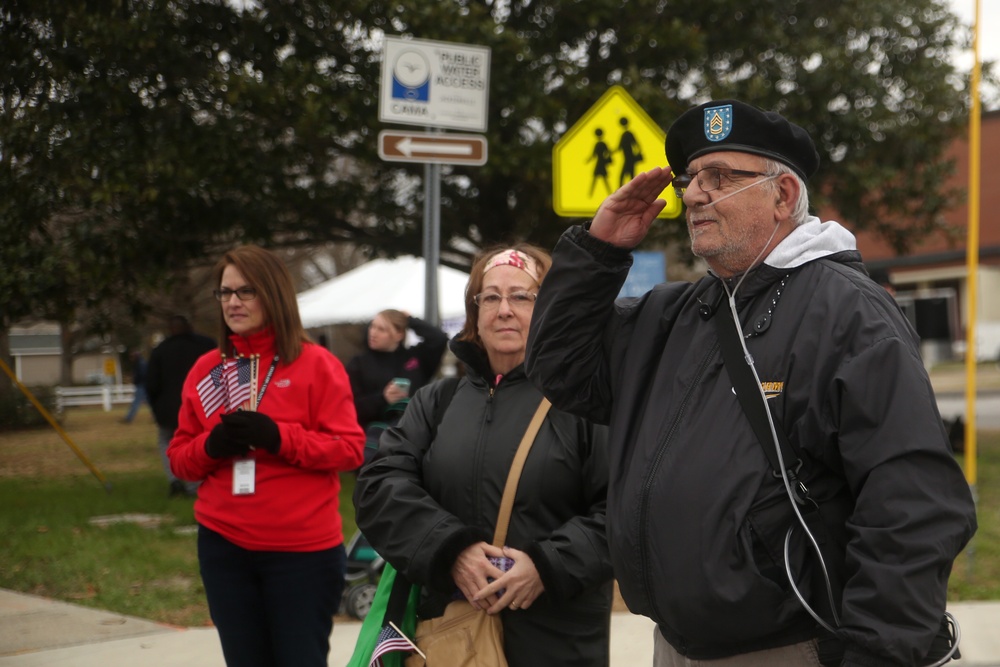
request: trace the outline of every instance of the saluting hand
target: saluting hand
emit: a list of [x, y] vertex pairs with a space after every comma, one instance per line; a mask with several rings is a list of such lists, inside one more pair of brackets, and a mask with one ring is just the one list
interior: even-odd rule
[[669, 169], [657, 167], [640, 174], [610, 195], [603, 201], [594, 217], [588, 232], [599, 239], [617, 246], [630, 249], [635, 247], [642, 241], [653, 221], [666, 205], [666, 201], [657, 197], [671, 183], [673, 175]]

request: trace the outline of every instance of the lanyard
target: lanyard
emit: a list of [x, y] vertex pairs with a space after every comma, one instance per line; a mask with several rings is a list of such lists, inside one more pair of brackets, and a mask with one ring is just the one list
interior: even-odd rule
[[280, 356], [276, 354], [273, 359], [267, 374], [257, 397], [257, 405], [258, 407], [263, 398], [270, 381], [275, 370]]

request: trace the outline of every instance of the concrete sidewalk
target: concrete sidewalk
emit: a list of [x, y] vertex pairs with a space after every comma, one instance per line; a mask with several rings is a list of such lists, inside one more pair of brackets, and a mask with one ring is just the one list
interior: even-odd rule
[[[0, 589], [0, 667], [114, 667], [120, 665], [140, 665], [144, 667], [225, 667], [215, 628], [180, 628]], [[952, 604], [950, 609], [961, 625], [963, 658], [950, 664], [966, 667], [1000, 667], [1000, 602], [969, 602]], [[611, 667], [651, 665], [653, 624], [648, 619], [623, 612], [612, 614]], [[337, 623], [331, 637], [330, 667], [344, 667], [350, 658], [361, 623]]]

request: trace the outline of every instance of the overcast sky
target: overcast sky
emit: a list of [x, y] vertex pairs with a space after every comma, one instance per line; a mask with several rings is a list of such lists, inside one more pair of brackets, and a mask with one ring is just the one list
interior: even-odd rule
[[[979, 0], [980, 6], [979, 49], [981, 60], [1000, 60], [1000, 14], [1000, 0]], [[948, 0], [953, 12], [965, 23], [971, 26], [975, 14], [976, 0]], [[973, 61], [971, 51], [959, 57], [958, 66], [965, 71], [971, 71]]]

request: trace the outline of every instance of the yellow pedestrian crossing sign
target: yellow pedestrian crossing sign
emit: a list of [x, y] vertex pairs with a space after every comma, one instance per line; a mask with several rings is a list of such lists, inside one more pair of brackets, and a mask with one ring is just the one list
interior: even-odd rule
[[[653, 167], [666, 165], [664, 150], [665, 133], [621, 86], [612, 86], [557, 143], [553, 149], [553, 203], [556, 214], [565, 217], [591, 217], [605, 198], [636, 175]], [[671, 218], [679, 216], [683, 205], [671, 186], [660, 195], [667, 203], [659, 218]]]

